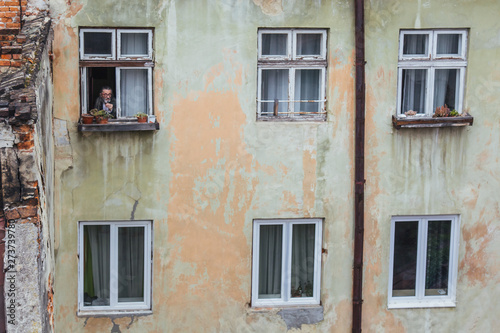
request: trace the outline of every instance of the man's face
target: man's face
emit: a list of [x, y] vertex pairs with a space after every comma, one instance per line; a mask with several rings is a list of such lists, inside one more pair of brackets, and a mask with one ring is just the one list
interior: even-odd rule
[[112, 90], [104, 89], [101, 93], [101, 97], [107, 102], [109, 102], [111, 100], [112, 94]]

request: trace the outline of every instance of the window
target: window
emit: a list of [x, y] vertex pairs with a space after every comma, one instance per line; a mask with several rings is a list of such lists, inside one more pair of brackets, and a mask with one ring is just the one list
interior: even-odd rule
[[152, 79], [153, 55], [152, 40], [153, 34], [151, 29], [105, 29], [84, 28], [80, 30], [80, 57], [82, 113], [86, 113], [95, 107], [102, 88], [106, 86], [110, 87], [116, 98], [112, 100], [116, 109], [111, 113], [118, 118], [132, 118], [137, 112], [152, 114]]
[[286, 29], [260, 29], [258, 33], [258, 89], [257, 118], [261, 120], [283, 118], [290, 120], [326, 120], [326, 112], [325, 86], [326, 74], [326, 30]]
[[298, 220], [255, 220], [253, 227], [253, 263], [252, 292], [252, 306], [269, 306], [292, 305], [319, 304], [320, 300], [320, 286], [322, 231], [322, 221], [318, 219], [302, 219]]
[[127, 221], [125, 222], [80, 222], [79, 227], [79, 308], [81, 312], [90, 311], [94, 312], [103, 311], [145, 310], [151, 310], [151, 267], [152, 259], [151, 244], [151, 221]]
[[457, 276], [459, 220], [458, 215], [444, 215], [440, 216], [396, 216], [391, 219], [391, 243], [389, 289], [388, 308], [448, 307], [455, 306], [455, 295]]
[[404, 114], [409, 111], [415, 111], [417, 116], [432, 116], [438, 107], [448, 106], [450, 112], [454, 110], [461, 114], [463, 108], [464, 82], [467, 60], [466, 49], [467, 43], [467, 30], [401, 30], [400, 35], [400, 43], [398, 69], [398, 114]]

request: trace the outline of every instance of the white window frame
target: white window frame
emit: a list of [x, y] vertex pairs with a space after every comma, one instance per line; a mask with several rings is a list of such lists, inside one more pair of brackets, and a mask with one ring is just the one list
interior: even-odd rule
[[[151, 294], [153, 254], [152, 251], [152, 221], [80, 221], [78, 228], [78, 256], [79, 260], [78, 271], [78, 308], [80, 314], [103, 313], [142, 312], [151, 310]], [[85, 306], [83, 293], [84, 285], [84, 226], [91, 225], [110, 225], [110, 261], [111, 265], [110, 270], [110, 306]], [[144, 227], [144, 302], [122, 302], [118, 303], [117, 283], [118, 267], [118, 255], [117, 251], [118, 241], [118, 227]]]
[[[416, 116], [423, 117], [432, 117], [434, 113], [434, 83], [435, 71], [438, 69], [457, 69], [459, 72], [457, 83], [459, 86], [456, 91], [456, 109], [460, 114], [463, 110], [463, 106], [465, 86], [465, 74], [467, 66], [467, 43], [468, 45], [467, 35], [468, 31], [464, 29], [438, 29], [434, 30], [401, 30], [399, 40], [398, 82], [398, 87], [397, 114], [400, 115], [404, 114], [402, 107], [402, 91], [403, 87], [402, 78], [402, 73], [404, 69], [427, 69], [426, 96], [424, 113], [417, 113]], [[424, 34], [428, 35], [428, 54], [423, 56], [407, 55], [403, 55], [404, 41], [404, 36], [413, 34]], [[437, 56], [437, 36], [440, 34], [457, 34], [461, 35], [461, 41], [460, 54], [456, 55], [445, 55]]]
[[[262, 70], [272, 69], [270, 70], [283, 69], [288, 70], [289, 81], [288, 86], [288, 100], [279, 100], [279, 102], [288, 102], [288, 110], [284, 113], [280, 113], [278, 116], [287, 120], [326, 120], [326, 73], [327, 63], [326, 59], [327, 47], [327, 29], [259, 29], [258, 34], [258, 66], [257, 109], [257, 119], [264, 120], [273, 120], [278, 119], [272, 114], [262, 114], [262, 103], [267, 102], [262, 100]], [[308, 112], [305, 114], [295, 110], [295, 103], [300, 101], [295, 99], [295, 69], [317, 69], [321, 70], [319, 100], [311, 100], [314, 102], [319, 102], [319, 108], [318, 112]], [[282, 56], [272, 55], [268, 56], [262, 55], [262, 34], [284, 34], [288, 36], [287, 41], [287, 55]], [[319, 55], [303, 56], [298, 56], [296, 47], [298, 34], [321, 34], [322, 36]]]
[[[459, 236], [460, 230], [460, 215], [428, 215], [424, 216], [393, 216], [391, 219], [390, 252], [388, 291], [388, 309], [409, 308], [453, 307], [456, 307], [456, 292], [458, 269]], [[428, 221], [442, 221], [451, 221], [450, 247], [448, 277], [448, 295], [436, 296], [425, 296], [426, 258]], [[395, 233], [396, 223], [414, 222], [418, 221], [418, 237], [417, 254], [416, 275], [415, 296], [392, 296], [393, 286], [394, 251]]]
[[[322, 237], [323, 219], [274, 219], [259, 220], [253, 220], [253, 237], [252, 272], [252, 307], [265, 307], [288, 306], [311, 305], [316, 305], [320, 304], [321, 267]], [[259, 277], [259, 259], [260, 227], [264, 225], [283, 225], [282, 256], [282, 279], [281, 284], [282, 296], [279, 298], [267, 298], [259, 299], [258, 295]], [[293, 226], [299, 224], [315, 224], [315, 230], [314, 272], [313, 293], [313, 297], [291, 297], [290, 293], [291, 287], [292, 234]]]
[[[152, 31], [149, 29], [117, 29], [117, 60], [151, 60], [153, 51], [152, 42]], [[148, 37], [148, 52], [146, 56], [142, 55], [131, 55], [125, 56], [121, 54], [121, 35], [125, 33], [147, 33]]]
[[[115, 79], [116, 117], [122, 119], [135, 119], [135, 116], [122, 117], [121, 112], [120, 69], [147, 69], [148, 73], [148, 92], [147, 96], [148, 102], [148, 110], [140, 111], [152, 116], [153, 112], [153, 69], [154, 65], [153, 61], [153, 29], [149, 28], [125, 29], [127, 28], [81, 28], [79, 33], [80, 39], [79, 43], [80, 49], [80, 75], [81, 83], [80, 92], [82, 113], [85, 113], [90, 109], [87, 100], [89, 92], [87, 89], [88, 80], [87, 67], [92, 67], [92, 62], [105, 60], [110, 65], [104, 66], [99, 62], [98, 67], [104, 67], [115, 68]], [[84, 55], [84, 32], [107, 32], [112, 33], [112, 43], [111, 48], [112, 52], [111, 56], [105, 57], [94, 55]], [[124, 33], [148, 33], [148, 54], [145, 58], [143, 55], [133, 56], [121, 56], [121, 35]], [[134, 66], [123, 66], [124, 63], [137, 64]]]
[[[121, 75], [120, 71], [128, 69], [136, 69], [147, 70], [148, 76], [148, 90], [147, 94], [148, 104], [148, 108], [145, 113], [151, 116], [152, 112], [152, 68], [148, 67], [116, 67], [115, 77], [116, 81], [116, 96], [117, 118], [136, 118], [133, 116], [126, 117], [121, 115], [121, 95], [120, 82]], [[138, 112], [144, 112], [139, 110], [138, 110]]]
[[[114, 60], [116, 57], [116, 29], [101, 29], [85, 28], [80, 29], [80, 60]], [[87, 32], [93, 33], [96, 32], [102, 32], [111, 33], [112, 37], [111, 44], [112, 42], [111, 49], [111, 56], [106, 56], [91, 54], [86, 55], [84, 52], [84, 34]]]

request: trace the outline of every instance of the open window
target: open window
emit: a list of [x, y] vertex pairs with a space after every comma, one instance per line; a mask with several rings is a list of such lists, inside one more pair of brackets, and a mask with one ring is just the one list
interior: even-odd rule
[[94, 222], [79, 222], [79, 312], [99, 312], [151, 310], [151, 293], [152, 233], [150, 221], [129, 221], [117, 222], [98, 221]]
[[151, 29], [117, 29], [113, 28], [105, 29], [83, 28], [80, 31], [80, 54], [81, 98], [82, 113], [88, 113], [92, 108], [102, 109], [103, 107], [99, 101], [100, 94], [103, 87], [110, 87], [113, 94], [112, 98], [108, 100], [113, 106], [110, 112], [114, 117], [121, 119], [131, 118], [138, 113], [153, 114], [152, 102], [153, 98], [152, 80], [153, 70], [153, 33]]

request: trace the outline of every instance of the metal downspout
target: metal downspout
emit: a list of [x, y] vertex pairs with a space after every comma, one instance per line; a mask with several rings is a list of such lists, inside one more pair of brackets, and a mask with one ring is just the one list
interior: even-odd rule
[[355, 0], [355, 92], [356, 108], [355, 131], [355, 173], [354, 186], [355, 190], [354, 211], [354, 220], [355, 224], [354, 233], [354, 252], [353, 275], [353, 297], [352, 332], [361, 333], [362, 321], [362, 286], [363, 280], [362, 276], [363, 270], [364, 213], [364, 187], [365, 183], [364, 172], [364, 152], [365, 130], [365, 50], [364, 27], [364, 0]]

